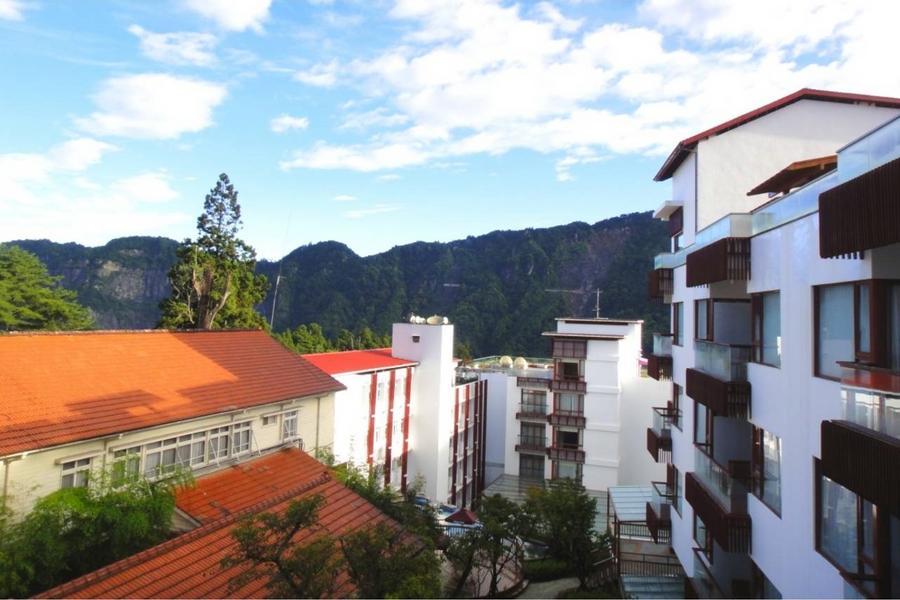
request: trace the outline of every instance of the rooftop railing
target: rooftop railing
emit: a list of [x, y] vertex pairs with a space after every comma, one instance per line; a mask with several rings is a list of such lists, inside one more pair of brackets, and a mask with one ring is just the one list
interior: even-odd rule
[[838, 183], [842, 183], [854, 178], [865, 172], [875, 168], [900, 157], [900, 115], [844, 147], [838, 151]]
[[819, 196], [823, 191], [833, 188], [838, 182], [838, 175], [836, 171], [832, 171], [755, 210], [751, 216], [752, 227], [751, 225], [752, 236], [771, 230], [798, 219], [817, 212], [819, 208]]
[[747, 381], [747, 364], [751, 357], [751, 345], [732, 345], [700, 340], [695, 340], [694, 344], [695, 354], [695, 367], [723, 381]]
[[653, 333], [653, 354], [660, 356], [671, 356], [672, 352], [672, 343], [673, 335], [670, 333]]
[[667, 268], [674, 268], [685, 264], [687, 255], [721, 239], [734, 237], [739, 238], [751, 237], [751, 215], [746, 213], [730, 213], [704, 228], [696, 233], [694, 243], [673, 253], [664, 253], [657, 255], [654, 259], [654, 269]]

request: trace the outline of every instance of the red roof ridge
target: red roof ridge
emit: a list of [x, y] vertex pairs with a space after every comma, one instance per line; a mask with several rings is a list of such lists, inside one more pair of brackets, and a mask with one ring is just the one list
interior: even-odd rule
[[680, 141], [666, 159], [654, 177], [654, 181], [663, 181], [671, 177], [677, 168], [685, 158], [687, 151], [700, 141], [735, 128], [800, 100], [807, 99], [823, 101], [850, 103], [870, 103], [878, 106], [894, 108], [900, 108], [900, 98], [884, 96], [879, 96], [809, 88], [802, 88], [797, 91], [733, 118]]
[[313, 353], [304, 353], [300, 356], [312, 356], [333, 355], [349, 353], [354, 352], [377, 352], [392, 351], [392, 347], [385, 347], [381, 348], [359, 349], [329, 351]]
[[320, 475], [312, 479], [258, 503], [212, 521], [183, 534], [154, 546], [43, 592], [34, 597], [66, 597], [96, 581], [120, 573], [134, 565], [155, 557], [231, 524], [248, 515], [257, 513], [324, 484], [332, 480], [332, 477], [326, 467]]

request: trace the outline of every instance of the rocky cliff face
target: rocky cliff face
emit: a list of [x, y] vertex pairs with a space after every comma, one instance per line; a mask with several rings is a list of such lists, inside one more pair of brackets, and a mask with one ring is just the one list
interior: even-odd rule
[[[468, 344], [474, 356], [500, 353], [542, 355], [548, 351], [540, 333], [553, 327], [555, 316], [592, 316], [596, 289], [601, 288], [601, 315], [613, 318], [645, 318], [645, 334], [666, 328], [667, 316], [663, 304], [651, 302], [646, 296], [646, 275], [654, 254], [665, 250], [668, 240], [667, 228], [648, 213], [633, 213], [593, 224], [575, 223], [552, 228], [497, 232], [447, 243], [416, 243], [397, 247], [377, 255], [361, 257], [339, 242], [326, 242], [299, 247], [278, 262], [261, 261], [257, 268], [273, 283], [279, 271], [283, 277], [277, 299], [275, 330], [280, 331], [302, 323], [319, 322], [330, 337], [343, 328], [358, 330], [367, 325], [378, 333], [389, 333], [392, 323], [405, 319], [410, 313], [447, 315], [456, 326], [458, 340]], [[165, 238], [130, 237], [117, 239], [97, 248], [39, 240], [13, 242], [41, 257], [52, 274], [63, 276], [63, 285], [78, 292], [79, 300], [92, 311], [100, 328], [154, 328], [159, 318], [158, 303], [170, 293], [166, 274], [175, 260], [176, 241]], [[271, 294], [259, 308], [268, 318], [272, 301]]]

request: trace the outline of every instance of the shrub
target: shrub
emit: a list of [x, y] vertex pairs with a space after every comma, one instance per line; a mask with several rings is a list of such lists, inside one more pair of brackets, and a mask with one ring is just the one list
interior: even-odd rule
[[566, 561], [550, 558], [537, 560], [525, 561], [523, 567], [525, 578], [532, 582], [540, 582], [554, 580], [572, 575], [572, 571]]

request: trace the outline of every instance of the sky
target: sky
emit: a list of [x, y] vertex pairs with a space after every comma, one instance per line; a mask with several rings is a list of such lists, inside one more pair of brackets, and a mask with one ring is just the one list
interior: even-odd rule
[[124, 235], [192, 236], [205, 195], [224, 171], [239, 190], [245, 225], [242, 235], [265, 258], [279, 258], [299, 245], [337, 239], [363, 256], [415, 241], [447, 241], [490, 231], [596, 221], [623, 213], [653, 209], [669, 197], [671, 185], [651, 181], [662, 161], [680, 139], [804, 87], [900, 97], [899, 1], [791, 0], [688, 0], [507, 2], [499, 0], [0, 0], [0, 241], [34, 237], [96, 246]]

